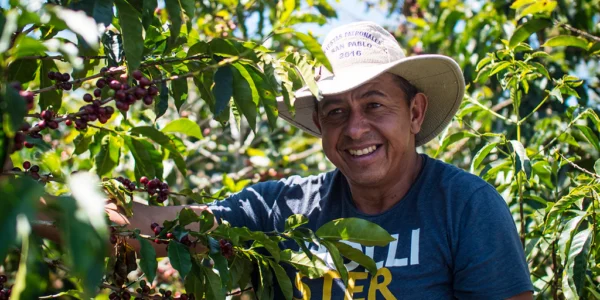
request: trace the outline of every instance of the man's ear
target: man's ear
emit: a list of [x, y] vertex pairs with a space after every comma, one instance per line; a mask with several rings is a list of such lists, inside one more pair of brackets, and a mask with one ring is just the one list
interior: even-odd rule
[[318, 128], [320, 133], [321, 133], [321, 129], [320, 122], [318, 116], [318, 114], [316, 110], [313, 110], [312, 119], [313, 117], [313, 122], [317, 128]]
[[411, 102], [410, 106], [411, 122], [411, 131], [414, 135], [420, 132], [422, 123], [423, 123], [427, 108], [428, 104], [428, 99], [426, 95], [422, 93], [417, 93]]

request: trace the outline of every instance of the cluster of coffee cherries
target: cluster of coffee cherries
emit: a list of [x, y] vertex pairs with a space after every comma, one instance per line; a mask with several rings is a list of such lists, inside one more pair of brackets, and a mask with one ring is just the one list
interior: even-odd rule
[[[136, 188], [136, 183], [128, 179], [121, 176], [120, 176], [116, 178], [116, 180], [123, 184], [123, 185], [131, 191], [134, 191]], [[142, 179], [144, 178], [146, 177], [142, 177]]]
[[116, 234], [117, 233], [115, 228], [114, 227], [110, 227], [110, 232], [111, 232], [110, 236], [110, 240], [111, 244], [116, 244], [118, 241]]
[[138, 100], [142, 100], [144, 104], [148, 105], [152, 104], [156, 95], [158, 95], [159, 90], [151, 80], [144, 76], [140, 70], [134, 70], [131, 74], [134, 80], [133, 83], [133, 87], [128, 84], [129, 74], [122, 74], [117, 77], [115, 76], [117, 75], [110, 72], [116, 70], [113, 68], [109, 69], [103, 68], [100, 73], [106, 73], [105, 77], [100, 79], [96, 83], [97, 88], [94, 92], [94, 95], [100, 95], [104, 87], [108, 86], [110, 89], [109, 95], [115, 98], [115, 106], [122, 111], [128, 111], [131, 105], [135, 103]]
[[72, 126], [73, 122], [75, 124], [75, 128], [82, 130], [87, 128], [87, 122], [93, 122], [97, 120], [102, 124], [105, 124], [111, 117], [115, 111], [113, 107], [109, 106], [103, 107], [102, 101], [98, 99], [93, 99], [90, 94], [86, 94], [83, 96], [83, 100], [92, 104], [82, 106], [77, 114], [73, 117], [69, 117], [64, 123], [68, 126]]
[[56, 81], [56, 84], [57, 88], [65, 90], [71, 90], [73, 86], [71, 82], [68, 81], [72, 78], [71, 77], [68, 73], [63, 73], [51, 71], [47, 73], [47, 77], [51, 80]]
[[222, 255], [227, 259], [228, 259], [234, 255], [233, 246], [229, 241], [222, 239], [219, 242], [220, 250]]
[[118, 292], [114, 292], [109, 295], [109, 299], [112, 300], [129, 300], [131, 299], [131, 295], [128, 291], [124, 290], [119, 293]]
[[[29, 143], [31, 142], [26, 141], [26, 132], [28, 132], [31, 127], [29, 123], [23, 123], [23, 124], [20, 129], [16, 132], [14, 137], [13, 139], [14, 143], [13, 145], [12, 152], [18, 151], [22, 149], [24, 148], [22, 147], [33, 148], [35, 144]], [[32, 132], [28, 134], [31, 135], [29, 136], [36, 138], [41, 138], [40, 134], [36, 132]]]
[[12, 87], [19, 92], [19, 95], [25, 100], [27, 108], [27, 110], [29, 110], [33, 109], [34, 103], [34, 93], [30, 91], [24, 91], [20, 82], [15, 81], [15, 82], [10, 83], [11, 88]]
[[5, 275], [0, 275], [0, 300], [7, 300], [10, 298], [11, 292], [11, 288], [5, 288], [4, 285], [8, 280], [7, 276]]
[[36, 126], [41, 130], [46, 129], [44, 128], [54, 129], [52, 130], [58, 129], [59, 125], [58, 121], [54, 120], [55, 116], [56, 118], [56, 113], [51, 110], [45, 110], [40, 113], [39, 118], [42, 120], [38, 122]]
[[162, 182], [156, 178], [150, 180], [144, 176], [140, 178], [140, 182], [145, 188], [149, 195], [152, 196], [157, 195], [157, 202], [162, 203], [167, 200], [170, 193], [170, 189], [168, 184], [166, 182]]
[[[135, 291], [143, 296], [147, 296], [151, 291], [151, 289], [149, 285], [148, 286], [145, 280], [141, 280], [140, 283], [140, 287], [136, 289], [137, 290]], [[144, 298], [139, 297], [134, 298], [137, 299], [135, 300]]]
[[[28, 161], [26, 161], [22, 164], [24, 171], [29, 172], [30, 176], [36, 180], [40, 179], [39, 171], [40, 169], [38, 165], [33, 165]], [[11, 170], [18, 172], [19, 172], [23, 171], [18, 167], [15, 167]]]
[[[173, 233], [169, 232], [165, 235], [167, 240], [162, 240], [158, 238], [158, 235], [163, 231], [164, 227], [162, 227], [157, 223], [155, 222], [150, 225], [151, 229], [155, 235], [156, 236], [157, 236], [154, 241], [157, 244], [169, 244], [168, 240], [174, 239], [175, 239], [175, 235]], [[189, 247], [193, 245], [192, 241], [189, 239], [189, 235], [185, 235], [178, 241], [181, 243]]]
[[170, 296], [172, 296], [172, 292], [169, 290], [165, 290], [161, 288], [160, 287], [159, 292], [162, 296], [162, 299], [165, 300], [170, 299], [174, 299]]

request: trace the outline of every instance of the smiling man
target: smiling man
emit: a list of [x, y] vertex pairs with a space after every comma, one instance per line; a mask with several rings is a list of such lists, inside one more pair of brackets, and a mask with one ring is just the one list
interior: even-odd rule
[[[375, 275], [371, 275], [355, 262], [347, 261], [350, 280], [347, 287], [343, 285], [325, 248], [314, 245], [307, 246], [326, 261], [332, 270], [324, 278], [312, 279], [302, 277], [289, 270], [289, 275], [295, 279], [295, 298], [311, 299], [531, 299], [533, 290], [526, 261], [512, 217], [505, 202], [491, 185], [471, 174], [417, 152], [415, 148], [430, 141], [448, 125], [459, 107], [465, 88], [461, 70], [452, 59], [439, 55], [425, 55], [406, 57], [394, 37], [378, 25], [368, 22], [359, 22], [337, 28], [326, 37], [323, 48], [333, 67], [333, 74], [321, 75], [318, 85], [322, 96], [317, 100], [306, 88], [297, 92], [293, 117], [280, 102], [280, 116], [310, 134], [321, 137], [325, 154], [337, 168], [330, 172], [304, 178], [293, 176], [282, 180], [256, 184], [225, 200], [208, 206], [218, 219], [226, 220], [233, 225], [261, 231], [284, 230], [285, 219], [293, 214], [303, 214], [309, 218], [308, 228], [315, 230], [333, 219], [355, 217], [374, 222], [388, 231], [396, 240], [384, 247], [367, 247], [352, 243], [347, 243], [375, 260], [378, 270]], [[132, 227], [145, 228], [149, 223], [172, 219], [180, 208], [176, 207], [157, 208], [138, 205], [134, 210], [141, 219], [129, 220]], [[115, 212], [111, 217], [114, 222], [123, 223]], [[192, 207], [200, 212], [207, 207]], [[291, 243], [285, 247], [298, 248]]]
[[[331, 172], [306, 178], [292, 177], [280, 181], [257, 184], [224, 201], [215, 203], [211, 208], [217, 217], [227, 220], [236, 226], [246, 226], [255, 230], [283, 230], [285, 219], [292, 214], [304, 214], [310, 219], [308, 227], [315, 230], [328, 221], [339, 218], [356, 217], [372, 221], [385, 229], [397, 240], [384, 247], [366, 247], [350, 243], [355, 248], [374, 259], [379, 270], [373, 277], [355, 262], [349, 262], [346, 266], [350, 272], [349, 285], [344, 287], [336, 271], [328, 272], [324, 278], [312, 280], [296, 276], [296, 298], [317, 299], [531, 299], [533, 289], [520, 240], [507, 205], [493, 187], [478, 177], [417, 152], [416, 147], [430, 141], [448, 125], [460, 105], [465, 89], [461, 70], [451, 58], [439, 55], [406, 56], [393, 36], [380, 26], [370, 22], [359, 22], [336, 28], [325, 39], [323, 48], [333, 68], [333, 74], [321, 75], [318, 85], [322, 97], [318, 101], [306, 88], [296, 92], [294, 117], [280, 102], [280, 115], [290, 123], [313, 135], [321, 137], [325, 155], [338, 168]], [[311, 249], [333, 267], [325, 248], [309, 245]]]

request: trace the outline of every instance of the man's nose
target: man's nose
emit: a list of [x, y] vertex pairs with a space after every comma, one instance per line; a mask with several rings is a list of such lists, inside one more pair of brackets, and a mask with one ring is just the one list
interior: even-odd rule
[[362, 111], [354, 110], [350, 114], [347, 125], [345, 129], [345, 135], [352, 139], [357, 140], [359, 139], [366, 133], [370, 130], [370, 126], [368, 120]]

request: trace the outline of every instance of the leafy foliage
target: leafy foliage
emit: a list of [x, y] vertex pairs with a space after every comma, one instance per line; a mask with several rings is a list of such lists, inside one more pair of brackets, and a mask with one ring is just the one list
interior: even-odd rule
[[[388, 244], [393, 238], [376, 225], [357, 219], [334, 220], [314, 232], [306, 228], [306, 218], [297, 214], [287, 219], [284, 232], [256, 232], [223, 224], [212, 230], [214, 217], [207, 212], [180, 211], [175, 219], [153, 226], [154, 234], [147, 234], [148, 227], [132, 231], [106, 222], [102, 211], [107, 197], [129, 215], [135, 214], [134, 199], [156, 206], [205, 203], [224, 198], [251, 183], [296, 174], [305, 175], [328, 169], [319, 141], [278, 120], [277, 96], [293, 111], [293, 90], [306, 84], [315, 95], [319, 94], [311, 71], [319, 65], [331, 68], [314, 36], [296, 31], [292, 26], [307, 23], [323, 24], [338, 13], [325, 1], [247, 1], [166, 1], [163, 8], [155, 1], [115, 0], [83, 0], [79, 1], [49, 1], [37, 7], [10, 1], [0, 14], [0, 162], [8, 162], [0, 179], [0, 225], [0, 270], [8, 275], [16, 299], [43, 296], [86, 298], [98, 294], [166, 295], [171, 289], [211, 300], [252, 292], [260, 299], [273, 298], [276, 283], [287, 300], [292, 298], [292, 286], [284, 268], [293, 267], [309, 278], [322, 277], [329, 269], [323, 260], [309, 251], [305, 242], [326, 246], [343, 281], [349, 280], [342, 257], [355, 261], [373, 273], [377, 270], [373, 260], [341, 241], [373, 245]], [[409, 54], [441, 53], [454, 57], [464, 70], [468, 91], [453, 124], [438, 138], [420, 150], [469, 170], [493, 184], [508, 203], [520, 232], [538, 298], [599, 299], [597, 214], [600, 171], [597, 103], [599, 91], [597, 62], [600, 49], [597, 8], [593, 1], [479, 1], [477, 6], [455, 1], [379, 1], [388, 5], [390, 15], [403, 15], [405, 22], [391, 30], [409, 49]], [[56, 225], [63, 241], [59, 244], [39, 239], [32, 229]], [[120, 101], [119, 89], [109, 88], [114, 79], [125, 95], [144, 94], [130, 103]], [[154, 246], [168, 243], [168, 268]], [[56, 224], [35, 219], [39, 215], [54, 215]], [[296, 243], [298, 250], [279, 248], [282, 242]], [[51, 71], [69, 75], [66, 81], [47, 74]], [[19, 167], [33, 161], [34, 165], [10, 171], [10, 162]], [[62, 281], [61, 287], [50, 284], [50, 279]], [[251, 272], [260, 278], [252, 285]], [[139, 242], [139, 257], [132, 246]], [[192, 250], [202, 244], [205, 251]], [[107, 251], [106, 240], [114, 243]], [[86, 93], [94, 96], [86, 102]]]

